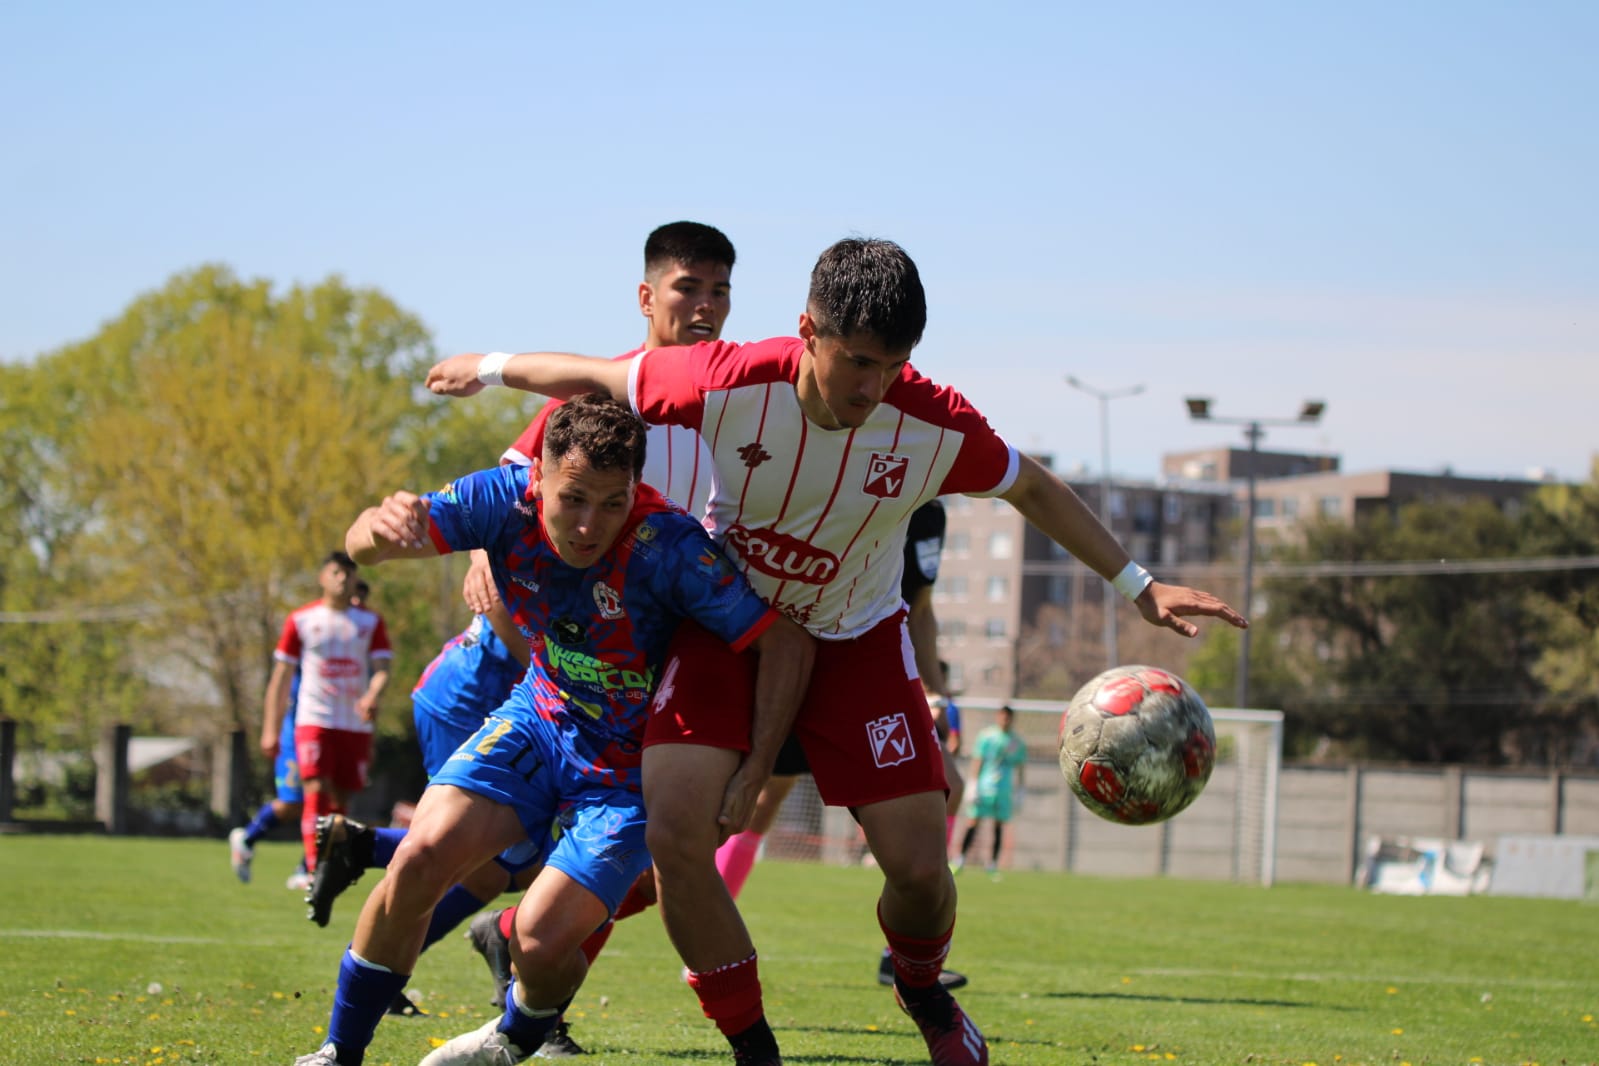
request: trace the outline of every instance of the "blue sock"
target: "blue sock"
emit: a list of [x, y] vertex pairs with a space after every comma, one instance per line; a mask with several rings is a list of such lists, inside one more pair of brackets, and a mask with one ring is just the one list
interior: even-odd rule
[[246, 827], [245, 842], [252, 846], [271, 831], [279, 822], [271, 801], [262, 806]]
[[424, 951], [487, 905], [489, 901], [480, 899], [459, 884], [452, 887], [434, 909], [423, 943]]
[[375, 832], [374, 848], [372, 862], [373, 867], [388, 867], [400, 842], [404, 839], [407, 829], [377, 828]]
[[347, 948], [342, 959], [327, 1038], [339, 1051], [339, 1062], [348, 1066], [358, 1066], [379, 1022], [389, 1006], [407, 983], [409, 976], [395, 973], [358, 960], [353, 951]]
[[556, 1008], [532, 1012], [519, 1002], [518, 985], [514, 980], [506, 994], [506, 1009], [497, 1029], [507, 1035], [513, 1043], [529, 1055], [535, 1053], [544, 1043], [560, 1019], [562, 1012], [571, 1000]]

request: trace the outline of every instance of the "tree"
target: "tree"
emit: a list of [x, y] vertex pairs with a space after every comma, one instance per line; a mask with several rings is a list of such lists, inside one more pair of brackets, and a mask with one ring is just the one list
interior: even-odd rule
[[[1501, 763], [1507, 760], [1507, 740], [1528, 723], [1542, 690], [1534, 674], [1537, 628], [1523, 576], [1504, 573], [1431, 573], [1404, 576], [1279, 578], [1266, 582], [1271, 619], [1308, 658], [1306, 685], [1298, 695], [1283, 697], [1291, 726], [1326, 736], [1353, 754], [1425, 762]], [[1353, 562], [1504, 558], [1523, 553], [1521, 527], [1486, 500], [1414, 503], [1394, 517], [1382, 512], [1349, 524], [1327, 521], [1306, 525], [1303, 543], [1283, 549], [1281, 557], [1290, 562], [1329, 561]]]
[[266, 658], [287, 605], [314, 593], [306, 579], [377, 486], [401, 486], [411, 462], [404, 444], [417, 438], [430, 406], [414, 402], [413, 385], [434, 356], [422, 324], [375, 291], [352, 289], [336, 278], [275, 297], [266, 281], [240, 282], [224, 267], [209, 266], [177, 277], [134, 303], [90, 340], [43, 356], [30, 370], [35, 380], [71, 383], [51, 398], [58, 421], [47, 446], [64, 457], [42, 495], [60, 500], [80, 531], [70, 557], [51, 556], [47, 567], [81, 567], [99, 603], [142, 607], [152, 618], [128, 624], [129, 635], [137, 638], [143, 676], [160, 679], [174, 704], [222, 705], [218, 729], [246, 726], [257, 719]]

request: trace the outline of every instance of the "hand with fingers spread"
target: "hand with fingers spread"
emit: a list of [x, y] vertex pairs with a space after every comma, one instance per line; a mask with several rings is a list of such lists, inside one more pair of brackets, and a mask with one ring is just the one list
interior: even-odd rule
[[1242, 615], [1211, 593], [1196, 589], [1151, 581], [1133, 603], [1147, 622], [1173, 630], [1182, 635], [1192, 637], [1197, 635], [1198, 627], [1184, 619], [1188, 616], [1205, 616], [1218, 618], [1240, 629], [1247, 628], [1249, 623]]

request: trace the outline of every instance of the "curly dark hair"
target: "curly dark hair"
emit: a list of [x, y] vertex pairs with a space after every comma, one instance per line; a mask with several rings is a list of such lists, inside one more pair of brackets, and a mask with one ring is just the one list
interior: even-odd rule
[[629, 469], [636, 481], [641, 477], [645, 459], [647, 429], [645, 424], [625, 403], [599, 393], [587, 393], [576, 396], [554, 408], [545, 425], [542, 451], [552, 460], [560, 462], [574, 455], [586, 458], [597, 470]]
[[891, 351], [908, 351], [920, 341], [926, 324], [926, 296], [915, 264], [899, 245], [882, 239], [846, 238], [823, 251], [812, 271], [807, 310], [819, 335], [843, 337], [859, 334], [871, 335]]

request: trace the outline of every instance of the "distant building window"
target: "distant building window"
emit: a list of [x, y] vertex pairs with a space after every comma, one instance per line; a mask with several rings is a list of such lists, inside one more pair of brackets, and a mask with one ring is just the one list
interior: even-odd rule
[[971, 499], [963, 495], [956, 495], [942, 498], [946, 511], [952, 513], [968, 513], [971, 508]]
[[1013, 551], [1013, 538], [1011, 533], [1007, 531], [997, 531], [990, 534], [988, 541], [989, 556], [993, 559], [1008, 559], [1012, 557]]
[[1324, 496], [1319, 499], [1319, 509], [1322, 516], [1327, 517], [1339, 517], [1343, 511], [1343, 502], [1341, 497], [1335, 496]]
[[968, 584], [965, 575], [952, 575], [946, 581], [941, 583], [945, 589], [950, 599], [955, 602], [964, 602], [967, 596]]
[[1064, 575], [1053, 575], [1048, 580], [1048, 587], [1047, 600], [1052, 603], [1063, 604], [1070, 602], [1070, 578]]
[[1004, 619], [991, 618], [985, 621], [985, 636], [992, 639], [1003, 639], [1006, 635], [1006, 623]]
[[991, 510], [997, 513], [1003, 513], [1007, 511], [1010, 506], [1007, 501], [997, 496], [992, 498], [991, 503]]
[[939, 635], [951, 638], [964, 638], [966, 634], [966, 626], [963, 619], [941, 619], [939, 621]]
[[948, 554], [958, 557], [967, 557], [970, 552], [970, 534], [963, 531], [949, 534], [945, 546]]
[[1009, 583], [1007, 578], [1003, 576], [992, 576], [987, 579], [987, 598], [989, 602], [1006, 602], [1009, 597]]
[[1299, 499], [1296, 497], [1286, 497], [1281, 500], [1281, 510], [1282, 516], [1286, 519], [1291, 519], [1296, 518], [1299, 510]]
[[1126, 513], [1126, 501], [1125, 494], [1120, 490], [1112, 490], [1109, 495], [1109, 513], [1112, 518], [1124, 518]]
[[1003, 675], [1002, 668], [997, 665], [989, 665], [984, 667], [982, 673], [982, 677], [985, 684], [990, 686], [997, 685], [1003, 680]]
[[1175, 493], [1166, 493], [1163, 501], [1164, 521], [1168, 524], [1175, 524], [1182, 521], [1183, 509], [1181, 496]]
[[1265, 498], [1257, 498], [1256, 503], [1256, 517], [1264, 519], [1273, 519], [1276, 515], [1276, 505], [1277, 501], [1272, 498], [1269, 497]]

